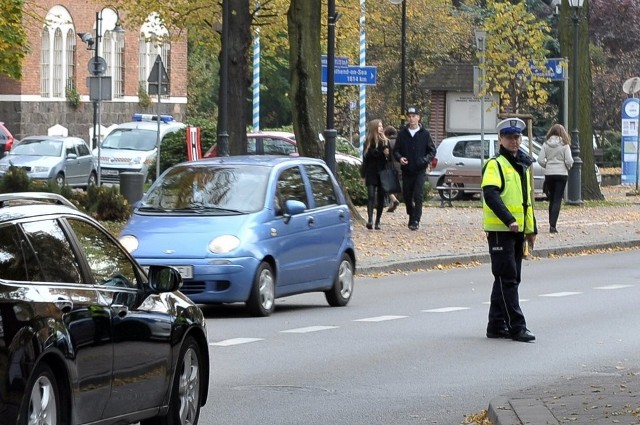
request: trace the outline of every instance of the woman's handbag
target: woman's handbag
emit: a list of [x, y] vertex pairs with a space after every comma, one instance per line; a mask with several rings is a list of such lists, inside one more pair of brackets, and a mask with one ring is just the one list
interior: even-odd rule
[[401, 188], [398, 176], [397, 170], [390, 168], [386, 168], [380, 171], [379, 170], [379, 175], [382, 188], [385, 193], [401, 193]]

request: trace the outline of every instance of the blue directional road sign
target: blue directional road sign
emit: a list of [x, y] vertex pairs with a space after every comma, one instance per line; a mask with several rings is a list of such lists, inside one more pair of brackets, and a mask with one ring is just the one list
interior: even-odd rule
[[[361, 67], [355, 66], [348, 66], [344, 67], [334, 67], [334, 83], [340, 85], [376, 85], [377, 75], [377, 68], [374, 66], [365, 66]], [[327, 66], [322, 66], [322, 83], [327, 83]]]
[[[346, 57], [339, 56], [335, 56], [334, 59], [334, 66], [337, 67], [344, 67], [349, 66], [349, 59]], [[327, 65], [327, 55], [322, 55], [321, 58], [321, 65], [324, 67], [328, 66]]]
[[531, 70], [534, 75], [547, 77], [552, 81], [563, 81], [565, 77], [565, 69], [563, 63], [564, 59], [560, 58], [547, 58], [544, 71], [538, 68], [531, 64]]

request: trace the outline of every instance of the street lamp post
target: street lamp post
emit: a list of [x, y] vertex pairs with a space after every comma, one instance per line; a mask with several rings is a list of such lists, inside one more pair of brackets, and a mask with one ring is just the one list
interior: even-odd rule
[[219, 108], [218, 148], [218, 152], [219, 156], [229, 156], [229, 136], [227, 127], [228, 125], [228, 79], [229, 57], [229, 14], [230, 0], [222, 0], [222, 7], [223, 17], [222, 22], [222, 60], [220, 73], [221, 73]]
[[400, 72], [401, 76], [400, 105], [400, 127], [404, 126], [405, 122], [406, 100], [406, 33], [407, 21], [406, 0], [388, 0], [395, 5], [402, 4], [401, 15], [401, 68]]
[[578, 28], [579, 18], [579, 9], [582, 8], [584, 0], [568, 0], [571, 8], [573, 8], [573, 15], [572, 19], [573, 23], [574, 38], [573, 43], [573, 76], [573, 111], [572, 116], [573, 122], [573, 126], [571, 142], [571, 151], [574, 163], [569, 173], [568, 181], [567, 200], [567, 204], [582, 204], [581, 185], [581, 175], [582, 161], [580, 157], [580, 146], [578, 124], [578, 84], [579, 32]]
[[485, 110], [484, 99], [485, 98], [484, 89], [485, 79], [484, 62], [486, 35], [486, 31], [475, 28], [474, 32], [477, 50], [480, 52], [479, 81], [479, 88], [478, 92], [480, 96], [480, 116], [481, 124], [480, 122], [481, 136], [481, 167], [484, 163], [484, 147], [485, 143], [484, 134], [484, 114]]
[[[97, 149], [97, 177], [96, 182], [99, 187], [101, 184], [101, 143], [100, 137], [101, 115], [101, 105], [103, 98], [102, 84], [107, 65], [105, 59], [99, 56], [99, 48], [102, 37], [102, 10], [95, 13], [95, 28], [96, 32], [95, 37], [90, 33], [79, 33], [77, 34], [86, 45], [88, 50], [92, 50], [94, 53], [93, 57], [89, 64], [89, 69], [92, 75], [89, 81], [96, 80], [97, 84], [90, 83], [90, 98], [93, 104], [93, 118], [92, 147]], [[124, 33], [124, 30], [120, 24], [118, 12], [116, 12], [117, 19], [114, 27], [112, 31], [118, 36]], [[111, 98], [109, 93], [108, 99]]]
[[334, 73], [335, 69], [335, 29], [337, 18], [335, 0], [328, 0], [328, 7], [327, 62], [327, 95], [326, 128], [324, 132], [325, 146], [325, 161], [332, 172], [336, 173], [336, 164], [335, 157], [337, 132], [334, 126], [334, 107], [335, 77]]

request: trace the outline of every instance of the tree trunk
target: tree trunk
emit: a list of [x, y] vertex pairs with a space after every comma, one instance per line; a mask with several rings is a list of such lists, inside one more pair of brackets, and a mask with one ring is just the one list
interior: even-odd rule
[[[228, 68], [227, 111], [227, 129], [229, 136], [229, 155], [239, 155], [245, 153], [247, 144], [246, 127], [249, 122], [249, 108], [248, 104], [250, 83], [251, 83], [247, 57], [251, 44], [251, 16], [249, 12], [249, 0], [223, 0], [229, 2], [229, 40], [228, 53], [229, 57]], [[223, 45], [219, 58], [222, 72], [222, 51], [228, 47]], [[224, 98], [221, 95], [222, 86], [220, 86], [220, 99]], [[221, 127], [218, 120], [218, 127]]]
[[290, 8], [288, 12], [288, 31], [290, 46], [290, 62], [292, 115], [294, 132], [296, 136], [298, 150], [301, 155], [319, 158], [324, 158], [324, 145], [320, 140], [319, 136], [323, 131], [323, 95], [321, 91], [321, 51], [320, 47], [321, 31], [321, 8], [322, 2], [318, 0], [291, 0]]
[[[580, 141], [580, 157], [582, 161], [581, 180], [583, 200], [600, 200], [604, 199], [596, 179], [592, 140], [593, 140], [593, 133], [591, 116], [592, 88], [591, 70], [589, 50], [588, 23], [587, 17], [589, 12], [589, 1], [585, 1], [583, 8], [579, 9], [578, 34], [578, 60], [578, 102], [577, 123], [573, 123], [573, 115], [572, 108], [577, 107], [570, 102], [570, 112], [569, 127], [567, 131], [571, 134], [574, 126], [578, 127]], [[559, 27], [559, 35], [562, 55], [569, 58], [569, 76], [573, 76], [572, 65], [573, 53], [574, 27], [572, 18], [574, 14], [574, 10], [568, 6], [568, 2], [562, 2]], [[569, 87], [569, 99], [573, 99], [574, 84], [570, 82]]]

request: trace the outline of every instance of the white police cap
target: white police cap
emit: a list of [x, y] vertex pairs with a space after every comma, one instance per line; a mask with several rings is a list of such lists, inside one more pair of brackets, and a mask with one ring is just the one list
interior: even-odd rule
[[497, 129], [500, 134], [521, 134], [526, 125], [522, 119], [516, 118], [508, 118], [501, 121], [497, 124]]

